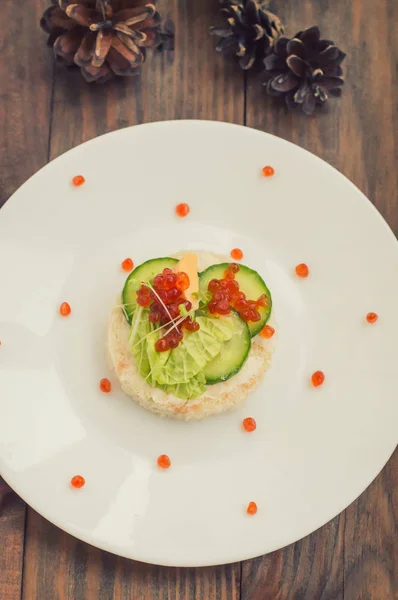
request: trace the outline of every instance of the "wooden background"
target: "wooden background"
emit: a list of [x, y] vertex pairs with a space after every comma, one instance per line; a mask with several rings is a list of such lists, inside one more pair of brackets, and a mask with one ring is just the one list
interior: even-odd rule
[[[168, 119], [193, 118], [229, 121], [271, 132], [305, 147], [338, 168], [372, 200], [398, 235], [398, 0], [276, 0], [271, 7], [288, 23], [287, 34], [318, 23], [325, 37], [334, 39], [348, 55], [344, 65], [348, 80], [341, 100], [331, 100], [328, 111], [314, 118], [289, 113], [266, 96], [254, 74], [245, 75], [233, 64], [214, 53], [214, 41], [208, 34], [208, 27], [217, 21], [217, 0], [160, 0], [160, 9], [174, 18], [177, 32], [174, 62], [164, 55], [150, 55], [141, 77], [102, 86], [88, 86], [77, 72], [66, 72], [54, 65], [37, 22], [49, 0], [0, 0], [0, 70], [0, 206], [30, 175], [61, 153], [82, 142], [106, 132], [137, 123]], [[398, 455], [397, 451], [379, 476], [356, 502], [322, 529], [294, 545], [256, 560], [208, 569], [166, 569], [134, 563], [94, 549], [55, 528], [23, 503], [0, 479], [0, 600], [122, 600], [390, 600], [398, 598]]]

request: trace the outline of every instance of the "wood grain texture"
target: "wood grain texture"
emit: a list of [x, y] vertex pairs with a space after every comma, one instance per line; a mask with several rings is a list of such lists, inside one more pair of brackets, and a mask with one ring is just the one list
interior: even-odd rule
[[116, 80], [105, 86], [85, 84], [78, 71], [65, 72], [61, 67], [57, 67], [55, 81], [53, 128], [51, 139], [51, 159], [82, 142], [107, 132], [138, 123], [172, 119], [185, 119], [194, 118], [220, 120], [238, 123], [244, 123], [244, 103], [243, 74], [236, 75], [234, 65], [220, 60], [214, 60], [214, 42], [207, 31], [218, 15], [218, 8], [214, 0], [202, 0], [196, 3], [189, 0], [160, 0], [157, 5], [164, 15], [169, 14], [176, 23], [176, 50], [173, 64], [165, 54], [150, 53], [140, 76]]
[[0, 477], [0, 578], [0, 596], [1, 600], [19, 600], [21, 591], [23, 560], [24, 528], [25, 520], [25, 505]]
[[242, 571], [242, 589], [241, 600], [314, 600], [344, 600], [343, 574], [344, 562], [343, 546], [344, 532], [344, 515], [341, 515], [316, 532], [300, 541], [281, 550], [251, 561], [244, 561]]
[[[36, 24], [45, 2], [40, 1], [27, 3], [23, 0], [2, 0], [0, 7], [1, 25], [0, 40], [0, 207], [24, 181], [47, 162], [50, 118], [50, 106], [52, 74], [51, 62]], [[25, 505], [0, 477], [0, 600], [19, 600], [21, 590], [25, 517]]]
[[364, 494], [346, 510], [344, 580], [345, 600], [398, 600], [398, 448], [386, 466]]
[[[195, 118], [231, 121], [268, 131], [303, 146], [337, 167], [369, 196], [398, 234], [398, 102], [397, 42], [398, 2], [391, 0], [367, 0], [274, 0], [272, 7], [289, 25], [287, 34], [317, 23], [326, 37], [333, 37], [348, 55], [345, 65], [348, 80], [341, 100], [332, 100], [324, 113], [312, 118], [289, 113], [272, 99], [266, 97], [258, 79], [251, 73], [246, 79], [246, 99], [243, 75], [233, 62], [226, 61], [214, 53], [214, 40], [208, 36], [208, 26], [217, 21], [217, 0], [162, 0], [158, 5], [175, 20], [177, 29], [176, 51], [173, 65], [165, 55], [150, 55], [140, 78], [119, 80], [105, 86], [88, 86], [77, 71], [53, 70], [43, 35], [35, 25], [48, 0], [1, 0], [0, 17], [7, 25], [0, 36], [0, 101], [0, 206], [26, 178], [53, 157], [93, 137], [128, 125], [164, 119]], [[292, 546], [242, 565], [234, 565], [205, 569], [168, 569], [135, 563], [106, 553], [85, 544], [58, 530], [29, 508], [23, 555], [25, 505], [0, 480], [0, 600], [113, 600], [398, 600], [398, 492], [398, 451], [375, 481], [344, 513], [318, 531]]]
[[50, 104], [52, 85], [52, 70], [51, 61], [37, 25], [40, 15], [46, 4], [46, 0], [36, 0], [30, 3], [23, 0], [1, 0], [0, 11], [2, 26], [0, 36], [0, 163], [0, 207], [25, 180], [44, 165], [48, 159], [48, 143], [50, 119]]
[[[257, 77], [252, 73], [247, 79], [247, 125], [275, 134], [304, 147], [336, 167], [359, 187], [376, 205], [397, 235], [398, 231], [398, 207], [397, 186], [398, 142], [397, 77], [398, 49], [396, 27], [398, 19], [398, 3], [393, 0], [379, 0], [376, 11], [373, 0], [338, 1], [286, 0], [283, 4], [275, 1], [272, 6], [289, 26], [286, 33], [292, 35], [301, 29], [318, 23], [324, 38], [332, 39], [348, 54], [344, 66], [347, 79], [342, 99], [331, 99], [326, 108], [310, 118], [298, 112], [290, 113], [279, 101], [266, 96]], [[335, 600], [389, 600], [398, 597], [397, 497], [392, 495], [397, 486], [398, 458], [396, 453], [383, 472], [364, 494], [340, 516], [323, 528], [295, 545], [243, 566], [242, 579], [242, 600]], [[372, 37], [374, 44], [366, 43]]]
[[[219, 6], [212, 0], [196, 2], [189, 0], [163, 0], [158, 3], [160, 10], [171, 15], [176, 25], [176, 50], [173, 64], [165, 55], [150, 54], [141, 76], [131, 79], [117, 80], [105, 86], [89, 85], [83, 81], [78, 71], [67, 71], [56, 67], [50, 156], [53, 158], [82, 142], [110, 131], [138, 123], [170, 119], [193, 118], [221, 120], [244, 124], [244, 82], [242, 73], [234, 74], [236, 67], [221, 60], [214, 60], [214, 40], [209, 36], [208, 29], [217, 17]], [[183, 599], [238, 600], [240, 587], [240, 564], [210, 569], [167, 569], [144, 565], [119, 558], [85, 545], [52, 526], [33, 511], [28, 512], [23, 593], [23, 600], [111, 600], [178, 600]]]
[[240, 565], [223, 566], [206, 569], [183, 569], [165, 568], [133, 562], [104, 552], [77, 540], [61, 531], [43, 519], [33, 511], [29, 511], [27, 545], [24, 577], [23, 600], [97, 600], [235, 600], [239, 600], [240, 578]]

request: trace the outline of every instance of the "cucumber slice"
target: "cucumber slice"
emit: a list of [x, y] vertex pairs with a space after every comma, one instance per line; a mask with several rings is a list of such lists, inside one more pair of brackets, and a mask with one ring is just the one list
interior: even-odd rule
[[167, 257], [163, 258], [158, 258], [149, 260], [135, 268], [126, 280], [122, 295], [122, 299], [124, 307], [124, 312], [129, 323], [131, 323], [132, 317], [137, 304], [137, 292], [143, 282], [151, 282], [155, 276], [163, 271], [163, 269], [168, 268], [173, 269], [175, 265], [179, 262], [178, 259]]
[[[252, 337], [259, 333], [267, 322], [270, 316], [272, 308], [272, 301], [271, 294], [265, 283], [259, 274], [254, 270], [244, 265], [239, 264], [240, 269], [235, 277], [239, 284], [241, 291], [246, 294], [247, 299], [256, 300], [264, 293], [269, 299], [270, 303], [268, 307], [261, 307], [258, 309], [261, 316], [261, 320], [257, 322], [249, 322], [248, 326]], [[211, 266], [200, 274], [199, 286], [200, 296], [203, 300], [208, 294], [208, 284], [213, 279], [222, 279], [226, 270], [230, 263], [224, 263]]]
[[251, 337], [247, 323], [242, 320], [238, 314], [234, 311], [230, 316], [218, 318], [223, 319], [232, 319], [234, 323], [234, 333], [232, 337], [229, 341], [223, 343], [220, 353], [209, 363], [205, 367], [203, 372], [206, 379], [206, 384], [210, 385], [225, 381], [235, 375], [243, 366], [248, 356], [251, 346]]

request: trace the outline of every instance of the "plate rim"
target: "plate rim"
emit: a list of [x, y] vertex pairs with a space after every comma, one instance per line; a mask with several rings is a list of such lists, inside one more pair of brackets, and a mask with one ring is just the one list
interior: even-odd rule
[[[190, 126], [200, 127], [204, 125], [219, 128], [227, 127], [245, 131], [249, 135], [265, 136], [294, 147], [316, 159], [320, 165], [341, 177], [347, 182], [355, 193], [367, 201], [368, 206], [383, 224], [386, 231], [391, 237], [391, 241], [398, 245], [398, 241], [391, 227], [368, 197], [346, 176], [333, 166], [320, 157], [299, 145], [278, 136], [254, 128], [239, 124], [220, 121], [193, 119], [176, 119], [131, 125], [102, 134], [75, 146], [49, 161], [41, 168], [29, 177], [6, 201], [0, 210], [0, 217], [7, 210], [19, 210], [15, 204], [18, 200], [19, 193], [38, 176], [67, 154], [94, 144], [110, 136], [130, 135], [137, 128], [153, 128], [178, 125], [179, 127]], [[178, 566], [184, 568], [214, 566], [222, 564], [231, 564], [253, 559], [264, 555], [255, 553], [244, 558], [235, 557], [222, 562], [188, 562], [176, 565], [174, 561], [149, 562], [126, 552], [111, 550], [106, 544], [99, 540], [92, 541], [92, 536], [87, 534], [81, 535], [78, 527], [70, 526], [55, 518], [49, 518], [37, 507], [35, 502], [27, 501], [20, 491], [18, 481], [13, 481], [12, 473], [8, 471], [4, 459], [0, 455], [0, 465], [1, 475], [5, 481], [23, 501], [45, 519], [63, 531], [79, 540], [102, 550], [134, 561], [168, 567], [174, 567]], [[396, 442], [388, 457], [374, 475], [353, 500], [341, 508], [331, 517], [319, 524], [312, 530], [303, 536], [298, 538], [294, 537], [284, 545], [267, 550], [267, 554], [286, 547], [312, 534], [333, 520], [355, 502], [370, 486], [385, 467], [395, 452], [397, 446]]]

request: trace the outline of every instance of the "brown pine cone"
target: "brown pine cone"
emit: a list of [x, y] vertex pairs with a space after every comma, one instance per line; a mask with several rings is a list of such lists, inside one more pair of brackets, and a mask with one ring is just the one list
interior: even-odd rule
[[77, 65], [88, 82], [103, 82], [116, 75], [127, 76], [136, 74], [144, 61], [146, 49], [160, 42], [159, 29], [161, 18], [155, 7], [156, 0], [149, 4], [144, 0], [77, 0], [73, 2], [66, 0], [53, 0], [53, 4], [44, 13], [41, 20], [41, 27], [49, 34], [48, 45], [53, 46], [56, 57], [67, 65]]
[[290, 108], [301, 107], [306, 115], [311, 115], [317, 105], [322, 105], [328, 100], [329, 94], [341, 95], [341, 87], [344, 83], [341, 65], [346, 55], [332, 41], [320, 39], [320, 31], [318, 27], [312, 27], [304, 31], [297, 33], [295, 37], [291, 39], [284, 37], [279, 38], [264, 60], [267, 90], [270, 95], [285, 97], [286, 102]]
[[239, 63], [242, 69], [246, 70], [251, 69], [257, 59], [261, 60], [277, 38], [283, 33], [283, 26], [278, 17], [266, 9], [263, 1], [245, 0], [221, 0], [222, 8], [221, 12], [225, 17], [227, 22], [223, 27], [210, 27], [211, 34], [221, 38], [216, 48], [218, 52], [236, 55], [239, 59]]

